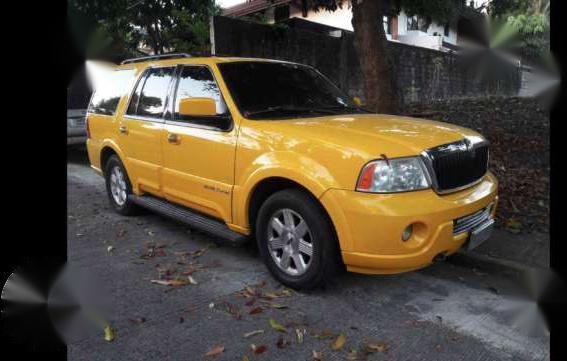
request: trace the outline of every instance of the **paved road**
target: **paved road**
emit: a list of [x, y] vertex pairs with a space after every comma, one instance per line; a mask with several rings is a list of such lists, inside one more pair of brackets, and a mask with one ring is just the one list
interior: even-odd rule
[[[253, 248], [235, 248], [216, 245], [213, 239], [162, 217], [147, 213], [134, 217], [123, 217], [113, 213], [108, 204], [102, 179], [89, 168], [84, 159], [84, 153], [72, 153], [68, 159], [68, 259], [75, 265], [101, 278], [109, 290], [108, 298], [112, 306], [110, 321], [115, 332], [115, 341], [106, 343], [102, 334], [92, 334], [69, 344], [69, 360], [152, 360], [161, 359], [202, 360], [207, 352], [217, 345], [225, 347], [215, 360], [241, 360], [244, 354], [252, 360], [311, 360], [313, 350], [321, 352], [324, 360], [345, 360], [352, 349], [359, 349], [368, 344], [384, 343], [388, 350], [367, 355], [367, 360], [549, 360], [549, 335], [527, 336], [509, 326], [508, 308], [513, 302], [509, 294], [515, 286], [509, 278], [447, 263], [436, 264], [424, 270], [401, 275], [374, 277], [346, 273], [324, 290], [296, 293], [270, 301], [289, 307], [285, 309], [268, 308], [270, 302], [258, 298], [251, 307], [246, 305], [251, 299], [238, 294], [248, 284], [258, 293], [282, 290], [281, 286], [271, 278]], [[191, 264], [209, 266], [191, 275], [198, 284], [176, 288], [150, 282], [169, 272], [173, 276], [180, 276], [191, 268]], [[337, 351], [329, 347], [334, 339], [321, 336], [329, 332], [346, 335], [346, 345]], [[287, 333], [279, 332], [270, 327], [270, 318], [287, 327]], [[267, 347], [265, 353], [254, 355], [250, 344]], [[302, 342], [298, 344], [295, 328], [307, 330]], [[264, 333], [245, 338], [244, 333], [262, 329]], [[282, 348], [276, 346], [280, 337], [291, 343]], [[264, 305], [260, 313], [249, 314], [250, 310]], [[202, 255], [189, 253], [206, 248]], [[152, 244], [157, 247], [147, 256]]]

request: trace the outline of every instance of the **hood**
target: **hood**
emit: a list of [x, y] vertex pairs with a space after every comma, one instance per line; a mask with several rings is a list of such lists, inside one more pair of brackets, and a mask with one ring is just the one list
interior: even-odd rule
[[462, 127], [440, 122], [398, 116], [370, 114], [331, 116], [312, 118], [277, 120], [247, 120], [240, 129], [238, 144], [238, 163], [247, 164], [267, 164], [274, 160], [265, 154], [290, 153], [304, 159], [296, 164], [301, 173], [312, 173], [312, 177], [324, 183], [327, 188], [337, 188], [353, 190], [362, 167], [369, 161], [385, 157], [392, 158], [418, 155], [425, 149], [457, 141], [467, 137], [480, 137], [478, 133]]
[[417, 155], [428, 148], [460, 140], [467, 136], [480, 136], [478, 133], [466, 128], [442, 122], [400, 116], [373, 114], [348, 115], [332, 116], [291, 120], [271, 121], [279, 131], [284, 131], [284, 134], [294, 134], [302, 138], [308, 138], [314, 141], [318, 140], [327, 144], [331, 143], [338, 147], [346, 147], [367, 155], [359, 154], [365, 158], [376, 158], [383, 154], [390, 158], [405, 156]]

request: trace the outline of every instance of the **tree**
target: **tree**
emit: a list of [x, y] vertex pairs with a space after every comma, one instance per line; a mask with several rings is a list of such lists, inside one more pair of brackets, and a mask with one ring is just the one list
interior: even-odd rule
[[182, 51], [203, 51], [208, 41], [208, 26], [209, 18], [220, 11], [214, 0], [115, 0], [111, 1], [91, 0], [70, 0], [70, 19], [78, 19], [79, 26], [74, 26], [75, 29], [88, 26], [91, 41], [100, 44], [106, 49], [124, 49], [128, 52], [137, 52], [140, 44], [148, 46], [154, 54], [161, 54], [169, 50]]
[[394, 65], [391, 58], [387, 40], [382, 21], [384, 15], [397, 15], [402, 9], [410, 16], [417, 15], [423, 16], [429, 24], [433, 21], [445, 23], [452, 19], [458, 6], [464, 6], [464, 0], [303, 0], [305, 5], [316, 10], [324, 10], [333, 11], [348, 5], [352, 10], [353, 17], [352, 24], [354, 29], [355, 45], [364, 79], [367, 107], [377, 112], [388, 113], [397, 113], [399, 109], [399, 94], [394, 75]]
[[491, 43], [491, 47], [504, 48], [528, 60], [536, 61], [545, 56], [549, 53], [550, 7], [550, 0], [493, 0], [490, 4], [488, 10], [492, 24], [492, 28], [493, 34]]

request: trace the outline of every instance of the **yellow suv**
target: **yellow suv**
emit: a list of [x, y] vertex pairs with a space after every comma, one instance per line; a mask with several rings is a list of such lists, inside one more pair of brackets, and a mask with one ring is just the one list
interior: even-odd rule
[[493, 227], [497, 198], [497, 180], [488, 170], [488, 142], [475, 131], [446, 123], [367, 112], [313, 67], [287, 62], [259, 59], [212, 57], [193, 58], [183, 53], [127, 60], [114, 68], [106, 80], [99, 83], [92, 97], [87, 116], [88, 152], [92, 168], [105, 177], [110, 203], [120, 214], [129, 215], [141, 206], [161, 213], [235, 244], [255, 238], [262, 257], [271, 273], [284, 284], [296, 288], [312, 288], [321, 284], [339, 270], [376, 274], [397, 273], [421, 268], [464, 247], [471, 249], [487, 239]]

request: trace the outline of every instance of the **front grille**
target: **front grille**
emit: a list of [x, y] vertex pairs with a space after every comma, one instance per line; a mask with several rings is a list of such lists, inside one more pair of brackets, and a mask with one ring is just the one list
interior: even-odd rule
[[493, 205], [493, 202], [486, 207], [472, 214], [453, 220], [453, 235], [455, 236], [464, 232], [468, 232], [486, 220], [490, 218], [491, 213]]
[[455, 190], [461, 189], [473, 184], [479, 180], [486, 174], [487, 170], [489, 153], [488, 144], [482, 140], [476, 140], [476, 143], [468, 139], [436, 147], [425, 151], [425, 157], [432, 175], [435, 189], [439, 192], [449, 192]]

